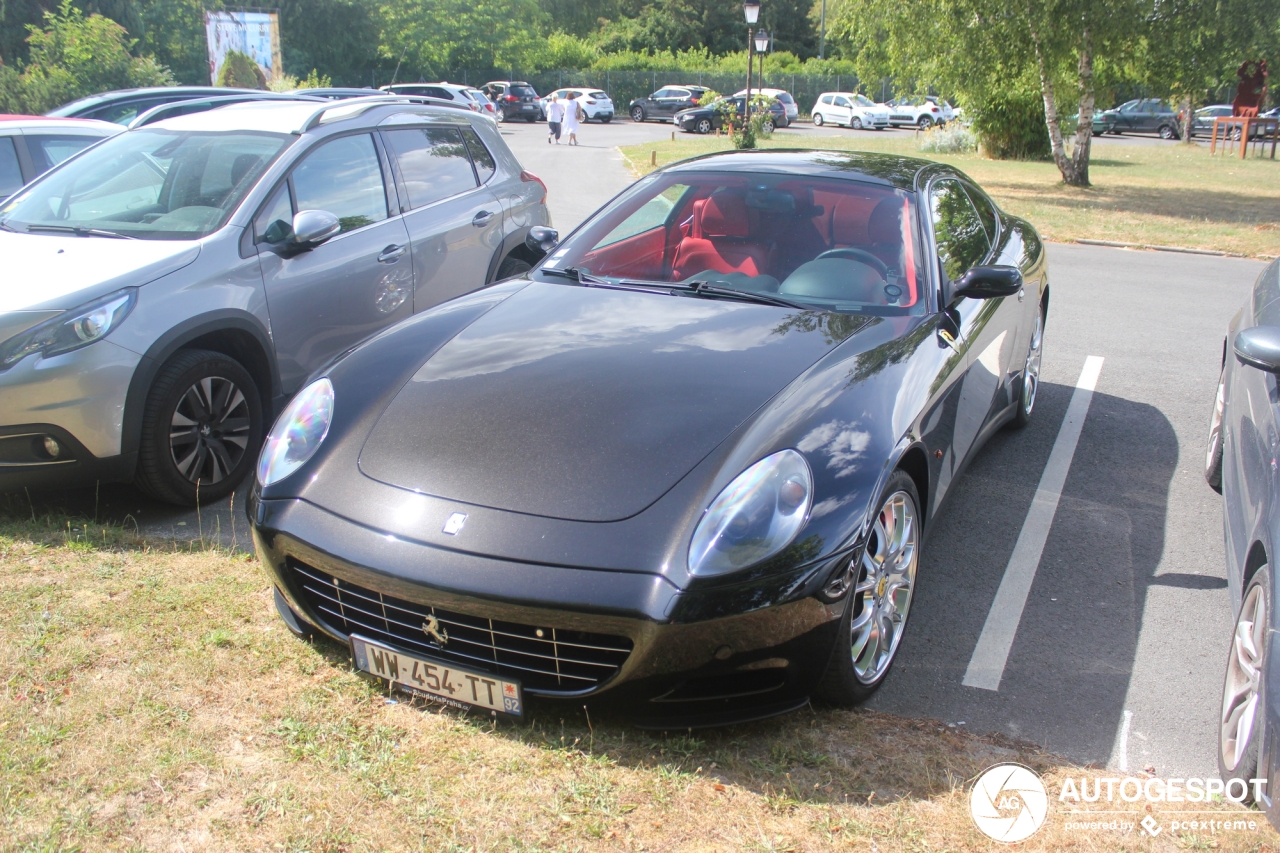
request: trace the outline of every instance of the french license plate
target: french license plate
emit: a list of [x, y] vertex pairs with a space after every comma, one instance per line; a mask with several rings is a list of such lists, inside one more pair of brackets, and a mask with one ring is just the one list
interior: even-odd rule
[[359, 669], [389, 681], [396, 688], [428, 700], [463, 710], [478, 708], [519, 718], [522, 714], [522, 693], [520, 683], [413, 655], [378, 644], [353, 634], [350, 638], [354, 658]]
[[524, 110], [532, 110], [535, 108], [534, 105], [526, 104], [522, 106], [523, 111]]

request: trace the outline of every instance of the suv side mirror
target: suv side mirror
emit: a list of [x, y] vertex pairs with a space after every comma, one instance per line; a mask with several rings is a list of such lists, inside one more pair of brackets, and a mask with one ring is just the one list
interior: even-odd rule
[[533, 226], [530, 230], [524, 243], [528, 248], [541, 256], [545, 256], [552, 251], [559, 241], [559, 236], [557, 230], [544, 226]]
[[1023, 280], [1021, 272], [1017, 267], [1001, 265], [994, 266], [978, 266], [970, 269], [954, 282], [950, 283], [950, 297], [947, 301], [948, 306], [960, 297], [980, 299], [998, 298], [1017, 294], [1023, 287]]
[[1272, 326], [1256, 326], [1238, 332], [1233, 342], [1233, 350], [1238, 360], [1242, 363], [1270, 373], [1280, 373], [1280, 327]]
[[304, 250], [314, 248], [341, 232], [341, 223], [334, 214], [323, 210], [301, 210], [293, 218], [293, 243], [295, 248]]

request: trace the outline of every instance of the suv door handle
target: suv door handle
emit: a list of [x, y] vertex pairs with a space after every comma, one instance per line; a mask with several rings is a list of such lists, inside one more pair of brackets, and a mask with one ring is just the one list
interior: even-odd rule
[[472, 221], [472, 224], [477, 227], [482, 227], [488, 224], [493, 219], [495, 214], [492, 212], [482, 210], [476, 214]]
[[391, 264], [396, 262], [408, 250], [406, 245], [387, 245], [377, 257], [377, 262], [382, 263]]

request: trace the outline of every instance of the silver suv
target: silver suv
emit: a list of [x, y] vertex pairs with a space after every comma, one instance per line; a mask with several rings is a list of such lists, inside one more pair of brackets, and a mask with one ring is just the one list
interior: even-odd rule
[[390, 97], [372, 97], [329, 103], [244, 103], [162, 121], [117, 135], [46, 174], [0, 207], [0, 490], [133, 480], [158, 499], [183, 504], [214, 500], [230, 492], [252, 465], [269, 419], [312, 372], [380, 330], [443, 301], [529, 269], [542, 254], [526, 244], [531, 227], [550, 225], [544, 184], [521, 168], [491, 119], [477, 113]]

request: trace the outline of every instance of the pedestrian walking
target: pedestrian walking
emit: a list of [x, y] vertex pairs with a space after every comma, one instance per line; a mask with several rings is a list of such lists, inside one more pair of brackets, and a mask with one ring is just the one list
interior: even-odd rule
[[564, 103], [560, 102], [558, 94], [553, 93], [547, 108], [547, 115], [549, 132], [548, 143], [560, 144], [561, 131], [566, 111]]
[[568, 135], [568, 145], [578, 145], [577, 132], [581, 122], [585, 117], [585, 111], [576, 98], [576, 94], [571, 94], [565, 106], [564, 129]]

